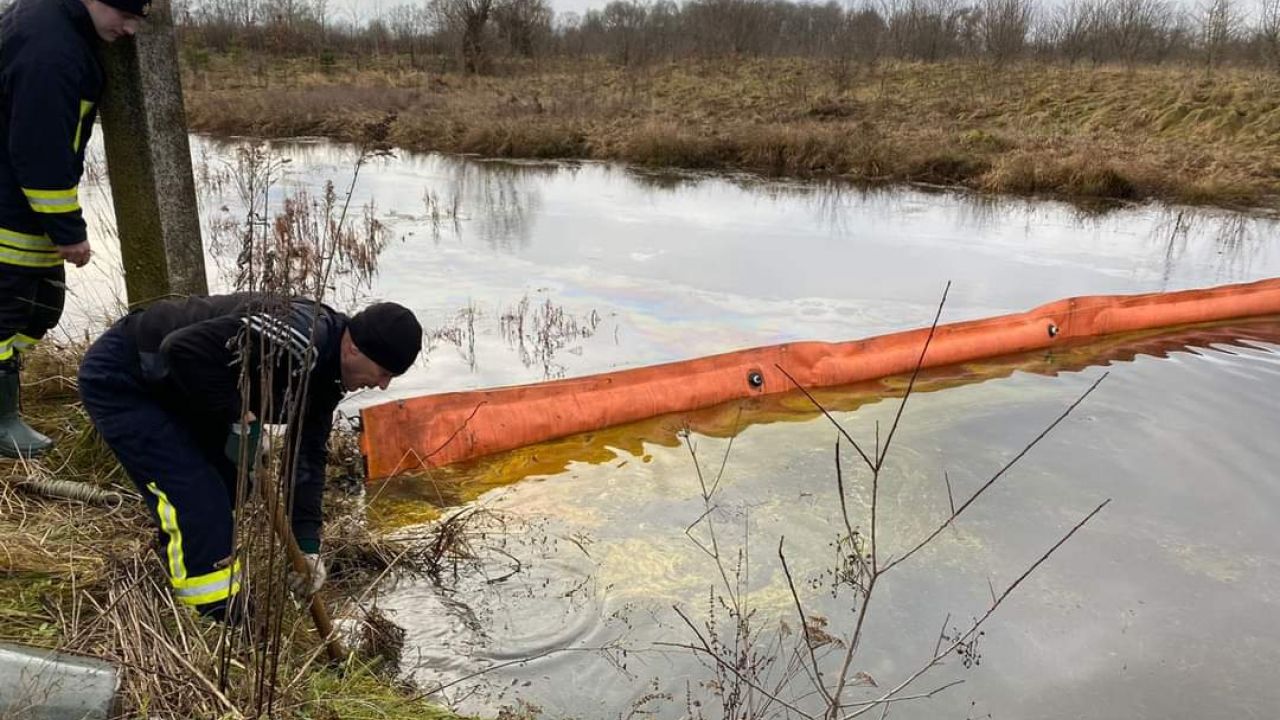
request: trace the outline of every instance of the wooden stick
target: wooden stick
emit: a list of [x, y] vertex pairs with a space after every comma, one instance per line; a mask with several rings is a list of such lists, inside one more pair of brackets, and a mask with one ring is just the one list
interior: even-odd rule
[[[275, 483], [268, 478], [266, 472], [257, 472], [257, 484], [259, 491], [271, 514], [273, 528], [278, 538], [284, 546], [293, 570], [310, 579], [311, 571], [303, 552], [300, 548], [279, 502], [279, 495], [276, 491]], [[317, 591], [310, 597], [309, 610], [315, 626], [325, 643], [328, 655], [331, 661], [338, 663], [345, 661], [349, 655], [335, 632], [321, 592]]]

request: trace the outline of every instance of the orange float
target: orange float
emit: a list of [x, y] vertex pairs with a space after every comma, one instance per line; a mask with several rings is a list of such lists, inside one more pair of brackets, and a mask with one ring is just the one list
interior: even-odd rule
[[1166, 293], [1074, 297], [1043, 305], [1027, 312], [937, 326], [922, 359], [930, 327], [845, 342], [793, 342], [578, 378], [486, 390], [438, 394], [394, 401], [362, 409], [361, 446], [370, 480], [462, 461], [558, 438], [671, 413], [687, 412], [739, 399], [796, 390], [795, 382], [808, 389], [844, 385], [912, 372], [917, 367], [932, 368], [1040, 349], [1088, 338], [1280, 313], [1280, 277], [1251, 283]]

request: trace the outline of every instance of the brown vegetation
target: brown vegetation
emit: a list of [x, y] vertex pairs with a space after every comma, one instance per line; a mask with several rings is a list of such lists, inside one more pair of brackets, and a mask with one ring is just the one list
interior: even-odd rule
[[936, 183], [1000, 192], [1272, 206], [1276, 174], [1272, 160], [1280, 116], [1273, 101], [1280, 58], [1280, 0], [1264, 0], [1253, 14], [1238, 0], [1210, 0], [1195, 7], [1169, 0], [863, 0], [846, 4], [771, 0], [610, 0], [582, 13], [553, 13], [547, 0], [412, 0], [337, 17], [325, 0], [179, 0], [173, 5], [186, 71], [191, 122], [197, 130], [272, 136], [316, 135], [362, 141], [370, 124], [393, 115], [388, 141], [405, 148], [533, 158], [594, 158], [690, 169], [742, 169], [774, 175]]
[[[318, 641], [304, 614], [288, 603], [282, 612], [276, 681], [264, 687], [251, 682], [256, 668], [270, 659], [259, 647], [237, 643], [214, 624], [175, 604], [160, 559], [151, 549], [154, 531], [145, 507], [77, 404], [74, 376], [83, 347], [45, 344], [29, 357], [29, 376], [42, 378], [26, 389], [27, 413], [33, 424], [59, 441], [53, 455], [39, 463], [0, 460], [0, 532], [6, 540], [0, 555], [0, 640], [88, 654], [117, 664], [123, 675], [123, 717], [258, 717], [264, 695], [275, 708], [269, 716], [287, 718], [406, 718], [447, 720], [456, 716], [421, 699], [421, 694], [396, 679], [396, 628], [374, 609], [347, 614], [360, 650], [340, 671], [318, 661]], [[421, 539], [420, 551], [371, 533], [363, 521], [364, 505], [336, 491], [328, 503], [329, 544], [334, 587], [349, 607], [369, 606], [366, 591], [394, 566], [397, 571], [425, 571], [452, 551], [432, 546], [433, 535]], [[106, 507], [39, 497], [22, 488], [26, 479], [55, 477], [122, 492], [129, 498], [119, 506]]]
[[391, 144], [411, 150], [458, 152], [504, 157], [601, 159], [687, 169], [742, 169], [770, 175], [841, 178], [866, 182], [918, 181], [1017, 194], [1058, 194], [1082, 198], [1143, 199], [1272, 207], [1280, 165], [1275, 159], [1280, 127], [1277, 77], [1255, 69], [1222, 69], [1210, 76], [1201, 67], [1076, 67], [1023, 61], [1000, 66], [979, 62], [885, 62], [848, 76], [829, 60], [784, 58], [684, 61], [627, 69], [595, 58], [509, 66], [501, 75], [479, 76], [417, 70], [406, 56], [322, 66], [313, 58], [257, 58], [218, 56], [186, 72], [188, 117], [194, 131], [270, 136], [318, 135], [361, 142], [375, 125]]
[[[261, 503], [247, 502], [247, 488], [240, 488], [235, 519], [241, 593], [255, 608], [241, 634], [203, 619], [175, 602], [159, 555], [153, 552], [154, 522], [115, 458], [95, 432], [77, 396], [76, 371], [88, 340], [61, 344], [49, 338], [27, 357], [25, 413], [35, 426], [58, 441], [53, 453], [36, 461], [0, 460], [0, 533], [6, 540], [0, 555], [0, 640], [88, 654], [114, 663], [122, 672], [123, 717], [453, 718], [399, 678], [398, 649], [403, 633], [377, 611], [374, 591], [389, 573], [426, 573], [457, 554], [455, 547], [431, 533], [394, 542], [369, 530], [361, 481], [345, 474], [360, 463], [353, 434], [339, 431], [329, 445], [330, 494], [326, 506], [328, 587], [338, 601], [344, 628], [359, 645], [355, 654], [337, 653], [342, 668], [328, 668], [318, 659], [324, 645], [300, 607], [284, 594], [282, 553]], [[236, 288], [326, 297], [339, 294], [338, 285], [368, 283], [384, 238], [369, 209], [358, 225], [354, 210], [330, 183], [321, 195], [291, 194], [269, 224], [257, 220], [273, 214], [255, 199], [269, 187], [280, 164], [261, 147], [242, 147], [232, 176], [254, 212], [241, 228], [225, 227], [210, 240], [236, 252]], [[118, 499], [106, 507], [34, 496], [40, 481], [70, 481], [72, 498], [110, 489]], [[288, 443], [278, 441], [259, 466], [258, 483], [279, 483]], [[448, 538], [458, 538], [462, 525], [455, 523]]]

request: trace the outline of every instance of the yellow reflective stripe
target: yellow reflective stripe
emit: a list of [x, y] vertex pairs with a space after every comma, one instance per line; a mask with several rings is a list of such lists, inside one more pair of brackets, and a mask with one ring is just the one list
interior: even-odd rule
[[0, 244], [0, 263], [36, 268], [53, 267], [61, 265], [64, 261], [55, 253], [31, 252], [13, 249]]
[[240, 562], [236, 561], [232, 568], [219, 570], [209, 574], [172, 581], [175, 594], [184, 605], [199, 605], [218, 601], [239, 593], [241, 571]]
[[25, 195], [30, 199], [43, 199], [56, 200], [75, 199], [78, 195], [78, 185], [67, 189], [46, 190], [36, 189], [22, 188]]
[[18, 332], [11, 340], [14, 349], [21, 350], [26, 350], [32, 347], [40, 341], [36, 338], [34, 338]]
[[0, 262], [15, 265], [38, 268], [59, 266], [63, 262], [56, 252], [56, 245], [45, 235], [29, 234], [0, 228]]
[[169, 574], [175, 586], [187, 577], [182, 546], [182, 535], [178, 524], [176, 508], [170, 503], [165, 493], [159, 489], [153, 481], [146, 486], [158, 499], [157, 513], [160, 519], [161, 529], [169, 538], [166, 553], [169, 566]]
[[56, 246], [47, 235], [38, 235], [18, 232], [0, 228], [0, 243], [16, 248], [29, 250], [46, 251], [56, 250]]
[[81, 209], [78, 200], [78, 186], [64, 190], [41, 190], [22, 188], [30, 205], [35, 212], [48, 214], [71, 212]]
[[15, 335], [0, 341], [0, 361], [7, 360], [13, 356], [14, 352], [14, 345], [18, 336]]
[[80, 104], [79, 119], [77, 123], [75, 136], [72, 145], [73, 151], [78, 152], [80, 149], [83, 125], [85, 117], [90, 113], [94, 106], [93, 102], [84, 100], [80, 100]]

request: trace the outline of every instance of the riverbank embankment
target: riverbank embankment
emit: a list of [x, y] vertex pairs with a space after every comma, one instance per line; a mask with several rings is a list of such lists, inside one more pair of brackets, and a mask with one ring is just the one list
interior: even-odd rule
[[206, 55], [184, 71], [189, 122], [194, 131], [271, 137], [320, 136], [357, 143], [371, 139], [410, 150], [468, 153], [497, 157], [617, 160], [650, 167], [753, 172], [769, 175], [875, 183], [914, 182], [961, 186], [985, 192], [1093, 199], [1144, 200], [1275, 209], [1280, 171], [1280, 77], [1255, 70], [1175, 67], [1068, 66], [1025, 62], [998, 67], [976, 62], [915, 63], [897, 62], [854, 68], [820, 60], [760, 59], [693, 61], [627, 69], [589, 58], [512, 67], [496, 75], [472, 76], [431, 70], [430, 64], [399, 57], [331, 59]]

